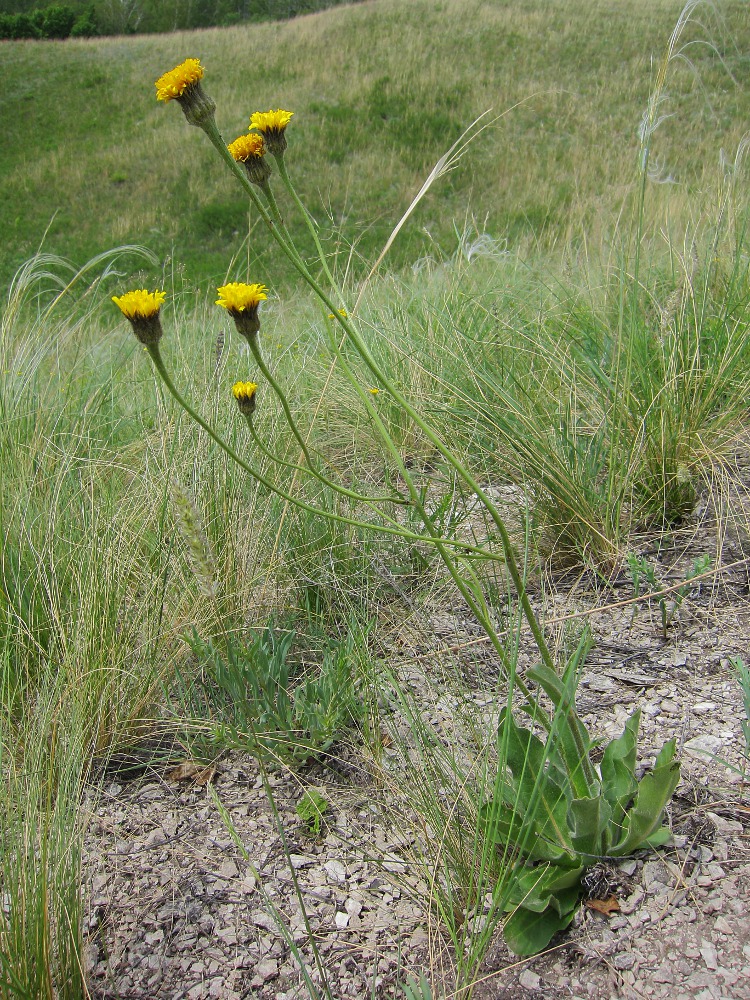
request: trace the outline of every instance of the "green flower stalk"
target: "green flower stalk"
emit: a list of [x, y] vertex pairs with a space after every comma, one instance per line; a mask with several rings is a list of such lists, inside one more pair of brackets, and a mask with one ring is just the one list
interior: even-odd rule
[[[426, 542], [424, 536], [400, 527], [376, 507], [380, 516], [392, 523], [380, 524], [363, 521], [356, 518], [335, 514], [293, 496], [271, 481], [237, 454], [197, 412], [176, 388], [162, 358], [158, 340], [144, 345], [165, 387], [176, 401], [225, 453], [234, 462], [263, 486], [283, 499], [312, 514], [325, 517], [340, 523], [397, 537], [413, 542]], [[479, 546], [469, 545], [462, 541], [444, 540], [445, 545], [458, 547], [464, 552], [489, 560], [503, 562], [503, 557]], [[134, 293], [126, 293], [122, 296], [114, 299], [123, 313], [130, 320], [137, 337], [140, 315], [134, 320], [120, 303], [121, 299], [128, 303]], [[375, 506], [377, 498], [362, 496], [358, 499]], [[162, 292], [150, 293], [141, 291], [137, 294], [162, 296], [160, 304], [166, 294]], [[396, 504], [400, 498], [386, 498]], [[342, 493], [344, 488], [337, 487]], [[158, 306], [153, 309], [158, 313]]]
[[[258, 342], [260, 323], [258, 312], [259, 303], [267, 298], [265, 285], [235, 282], [218, 288], [219, 298], [215, 303], [226, 309], [232, 318], [239, 333], [247, 340], [257, 364], [279, 399], [289, 426], [302, 451], [310, 472], [323, 483], [341, 494], [357, 501], [372, 503], [384, 502], [401, 503], [407, 502], [404, 498], [396, 496], [379, 496], [372, 497], [349, 490], [327, 478], [315, 468], [310, 450], [296, 424], [290, 407], [282, 388], [265, 363]], [[252, 410], [246, 413], [235, 391], [235, 396], [244, 415], [252, 415]], [[267, 457], [274, 457], [263, 449]], [[248, 399], [246, 405], [251, 405]]]

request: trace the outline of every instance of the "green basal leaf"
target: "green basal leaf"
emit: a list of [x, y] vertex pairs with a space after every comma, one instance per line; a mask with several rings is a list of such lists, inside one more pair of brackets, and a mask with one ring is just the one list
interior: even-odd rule
[[503, 709], [500, 714], [498, 729], [498, 741], [507, 766], [513, 776], [516, 795], [516, 811], [525, 812], [533, 798], [539, 775], [543, 773], [545, 764], [544, 744], [528, 730], [517, 725], [512, 715], [507, 709]]
[[592, 797], [572, 800], [568, 813], [568, 822], [571, 833], [572, 846], [588, 865], [594, 864], [607, 853], [609, 845], [609, 834], [612, 811], [611, 807], [602, 794]]
[[653, 770], [641, 778], [635, 798], [622, 823], [623, 838], [610, 851], [610, 855], [616, 857], [626, 855], [637, 849], [655, 833], [661, 824], [662, 814], [679, 781], [680, 765], [674, 758], [676, 742], [673, 738], [664, 747], [658, 756]]
[[596, 777], [588, 756], [592, 743], [588, 732], [575, 711], [575, 697], [580, 669], [591, 644], [589, 632], [582, 636], [577, 649], [567, 664], [562, 678], [545, 664], [538, 664], [528, 671], [528, 677], [540, 685], [554, 703], [556, 710], [550, 741], [549, 756], [565, 770], [572, 789], [573, 797], [580, 798], [590, 797], [596, 789]]
[[605, 749], [600, 765], [603, 793], [612, 810], [612, 823], [614, 830], [611, 839], [616, 842], [620, 839], [622, 822], [627, 808], [638, 788], [638, 784], [635, 774], [637, 751], [637, 738], [641, 715], [640, 708], [628, 719], [622, 734], [610, 742]]
[[520, 907], [509, 917], [504, 926], [504, 937], [509, 948], [516, 954], [520, 956], [536, 954], [548, 945], [554, 934], [568, 926], [572, 920], [575, 910], [575, 904], [572, 909], [563, 915], [559, 914], [554, 908], [550, 907], [539, 913]]
[[[538, 858], [545, 857], [552, 859], [571, 854], [566, 825], [569, 791], [555, 780], [547, 768], [545, 745], [528, 730], [517, 726], [511, 714], [503, 710], [500, 721], [499, 740], [505, 751], [506, 764], [514, 778], [515, 798], [506, 805], [522, 819], [521, 834], [514, 841], [522, 853]], [[544, 848], [537, 845], [542, 842], [547, 842]]]
[[514, 851], [520, 851], [523, 845], [523, 855], [531, 861], [560, 861], [570, 858], [570, 853], [560, 846], [550, 842], [542, 836], [536, 823], [522, 817], [516, 813], [508, 802], [502, 802], [497, 806], [493, 803], [488, 803], [482, 806], [480, 812], [480, 820], [487, 832], [494, 842]]
[[578, 897], [580, 881], [585, 871], [585, 866], [578, 864], [573, 867], [556, 864], [542, 864], [535, 866], [525, 866], [520, 869], [506, 905], [506, 910], [512, 910], [519, 906], [539, 912], [551, 905], [561, 913], [572, 897], [574, 906]]
[[663, 846], [671, 841], [672, 833], [668, 826], [663, 826], [658, 829], [645, 840], [644, 844], [650, 848], [655, 848]]

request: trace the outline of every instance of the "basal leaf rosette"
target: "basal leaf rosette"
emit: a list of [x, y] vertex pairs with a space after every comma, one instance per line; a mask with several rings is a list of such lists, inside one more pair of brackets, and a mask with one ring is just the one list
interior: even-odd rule
[[208, 121], [213, 121], [216, 104], [206, 93], [200, 84], [205, 72], [198, 59], [189, 58], [160, 77], [155, 83], [157, 100], [165, 102], [177, 100], [190, 124], [203, 128]]
[[255, 129], [263, 135], [268, 151], [275, 156], [283, 156], [287, 146], [285, 131], [294, 113], [286, 110], [279, 109], [266, 112], [256, 112], [252, 114], [250, 121], [250, 128]]
[[131, 323], [135, 335], [139, 341], [148, 347], [157, 344], [163, 334], [159, 316], [160, 309], [166, 297], [166, 292], [157, 290], [150, 292], [145, 289], [130, 290], [121, 296], [113, 296], [112, 300]]
[[239, 333], [249, 341], [256, 337], [260, 327], [260, 321], [258, 317], [258, 309], [260, 302], [267, 299], [267, 288], [264, 284], [256, 283], [249, 284], [238, 282], [234, 282], [217, 288], [219, 298], [215, 303], [225, 309], [232, 318]]

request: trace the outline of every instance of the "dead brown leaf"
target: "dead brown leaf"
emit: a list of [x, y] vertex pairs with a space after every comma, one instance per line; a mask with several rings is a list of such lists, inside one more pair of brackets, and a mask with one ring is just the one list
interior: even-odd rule
[[620, 905], [615, 895], [612, 895], [606, 899], [589, 899], [585, 901], [585, 905], [595, 911], [605, 915], [609, 915], [620, 910]]
[[214, 778], [216, 771], [215, 765], [206, 765], [200, 762], [192, 760], [188, 760], [168, 770], [165, 774], [166, 781], [176, 782], [192, 780], [194, 784], [202, 786], [209, 784]]

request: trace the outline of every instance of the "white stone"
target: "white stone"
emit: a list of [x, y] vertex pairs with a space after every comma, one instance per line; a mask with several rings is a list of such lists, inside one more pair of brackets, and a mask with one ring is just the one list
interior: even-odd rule
[[331, 881], [342, 883], [346, 881], [347, 875], [347, 870], [345, 865], [341, 861], [333, 859], [327, 862], [322, 866]]
[[406, 866], [396, 855], [390, 852], [383, 861], [383, 868], [392, 873], [406, 873]]
[[263, 982], [275, 978], [278, 974], [278, 964], [276, 960], [267, 958], [259, 961], [255, 967], [254, 971], [255, 973], [254, 980], [259, 978]]
[[739, 835], [743, 834], [743, 825], [740, 821], [730, 820], [710, 811], [705, 814], [715, 827], [718, 833], [726, 836]]
[[230, 859], [224, 862], [219, 869], [217, 875], [223, 879], [234, 879], [239, 873], [238, 869], [234, 861]]
[[298, 854], [290, 854], [290, 862], [293, 868], [297, 870], [313, 864], [315, 862], [315, 858]]
[[692, 754], [705, 758], [707, 756], [711, 757], [720, 754], [725, 742], [720, 737], [709, 734], [703, 734], [687, 741], [684, 745], [684, 749]]
[[541, 984], [540, 976], [528, 969], [526, 969], [519, 975], [519, 985], [525, 989], [531, 991], [539, 991]]
[[700, 948], [700, 953], [705, 963], [707, 968], [713, 971], [717, 970], [718, 966], [718, 962], [717, 951], [714, 944], [702, 938]]

